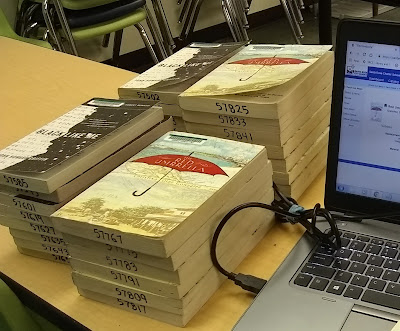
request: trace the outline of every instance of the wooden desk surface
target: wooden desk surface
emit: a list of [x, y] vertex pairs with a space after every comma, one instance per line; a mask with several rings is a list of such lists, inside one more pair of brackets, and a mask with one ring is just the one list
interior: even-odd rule
[[[0, 98], [1, 102], [0, 119], [0, 149], [29, 133], [77, 105], [95, 96], [102, 97], [117, 97], [117, 87], [134, 77], [133, 73], [82, 59], [0, 37]], [[71, 279], [69, 266], [29, 257], [19, 254], [7, 228], [0, 226], [0, 271], [65, 313], [89, 328], [95, 330], [181, 330], [179, 328], [83, 298], [78, 293]], [[187, 330], [230, 330], [252, 301], [253, 296], [226, 280], [221, 287], [186, 327]], [[301, 227], [287, 224], [275, 226], [243, 262], [236, 271], [252, 274], [268, 279], [300, 237], [303, 231]], [[306, 207], [311, 207], [317, 202], [323, 201], [324, 173], [321, 173], [299, 202]]]

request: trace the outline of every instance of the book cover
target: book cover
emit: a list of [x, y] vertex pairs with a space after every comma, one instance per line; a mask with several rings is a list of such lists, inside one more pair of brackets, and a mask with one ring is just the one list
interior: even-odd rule
[[188, 95], [184, 92], [179, 97], [179, 104], [182, 109], [187, 110], [207, 112], [213, 113], [234, 115], [246, 117], [269, 119], [280, 119], [285, 116], [290, 116], [292, 111], [302, 99], [319, 85], [321, 84], [321, 80], [332, 74], [333, 62], [333, 52], [327, 51], [320, 59], [290, 80], [283, 84], [261, 90], [234, 94], [218, 95]]
[[167, 132], [173, 130], [173, 123], [172, 118], [165, 118], [162, 122], [158, 123], [140, 135], [124, 146], [119, 149], [84, 172], [62, 186], [50, 194], [43, 193], [18, 187], [13, 187], [4, 185], [0, 185], [0, 192], [17, 195], [26, 198], [28, 197], [56, 203], [66, 202], [70, 200], [75, 196], [92, 184], [136, 153]]
[[[124, 90], [132, 89], [138, 92], [128, 95], [137, 99], [146, 99], [158, 101], [163, 101], [157, 92], [166, 92], [179, 94], [185, 90], [196, 81], [203, 77], [217, 66], [223, 61], [243, 47], [244, 43], [192, 43], [133, 79], [120, 87], [120, 96], [125, 96]], [[154, 93], [146, 93], [146, 90], [156, 92]]]
[[125, 233], [156, 238], [162, 238], [171, 232], [187, 219], [190, 215], [259, 154], [265, 149], [261, 146], [240, 143], [217, 138], [178, 132], [169, 132], [117, 168], [64, 206], [52, 215], [56, 219], [62, 219], [60, 223], [68, 220], [99, 225]]
[[265, 45], [258, 44], [247, 46], [240, 51], [184, 92], [183, 96], [224, 95], [256, 91], [265, 89], [285, 83], [303, 71], [310, 66], [331, 49], [331, 46], [319, 45]]
[[[51, 193], [60, 186], [82, 173], [120, 148], [158, 122], [162, 120], [162, 112], [160, 108], [151, 109], [155, 102], [145, 101], [136, 102], [120, 100], [101, 99], [95, 98], [82, 105], [77, 107], [0, 151], [0, 183], [11, 186], [47, 193]], [[31, 184], [38, 186], [32, 187], [28, 179], [35, 177], [36, 182]], [[50, 173], [57, 178], [51, 178], [52, 184], [46, 182], [50, 180]], [[135, 127], [134, 134], [126, 131]]]

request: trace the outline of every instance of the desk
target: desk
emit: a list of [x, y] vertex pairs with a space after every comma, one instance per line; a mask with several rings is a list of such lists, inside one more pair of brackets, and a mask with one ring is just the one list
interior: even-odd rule
[[[117, 88], [125, 82], [134, 77], [133, 73], [75, 57], [0, 37], [0, 99], [2, 104], [0, 114], [0, 149], [77, 105], [95, 96], [104, 97], [117, 97]], [[89, 328], [95, 330], [182, 330], [182, 329], [80, 297], [71, 279], [69, 266], [25, 256], [18, 253], [7, 228], [0, 226], [0, 271], [68, 315]], [[194, 318], [187, 325], [186, 330], [230, 330], [252, 301], [253, 295], [226, 281]], [[253, 274], [268, 279], [300, 237], [303, 231], [300, 227], [287, 224], [275, 226], [243, 262], [236, 271]], [[306, 207], [311, 207], [315, 202], [323, 200], [324, 175], [322, 172], [300, 201]]]

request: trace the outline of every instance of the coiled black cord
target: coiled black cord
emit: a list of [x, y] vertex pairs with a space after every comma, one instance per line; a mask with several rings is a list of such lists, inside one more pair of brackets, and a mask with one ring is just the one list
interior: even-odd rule
[[[238, 285], [247, 290], [257, 294], [267, 282], [266, 280], [250, 275], [237, 274], [226, 270], [219, 263], [216, 250], [219, 235], [225, 225], [233, 215], [242, 210], [249, 208], [261, 208], [273, 211], [277, 217], [282, 222], [289, 222], [293, 224], [299, 223], [305, 227], [307, 233], [318, 241], [335, 249], [341, 247], [340, 233], [336, 224], [337, 221], [347, 221], [360, 222], [365, 219], [378, 219], [396, 216], [400, 216], [400, 211], [373, 214], [369, 215], [352, 216], [332, 214], [318, 203], [311, 209], [306, 210], [297, 204], [296, 200], [289, 197], [285, 197], [279, 190], [275, 184], [272, 185], [275, 193], [279, 199], [275, 199], [271, 205], [258, 202], [250, 202], [239, 205], [229, 211], [219, 223], [214, 233], [211, 244], [211, 259], [214, 266], [224, 275], [235, 282]], [[317, 224], [318, 219], [327, 221], [331, 228], [325, 233], [318, 229]]]

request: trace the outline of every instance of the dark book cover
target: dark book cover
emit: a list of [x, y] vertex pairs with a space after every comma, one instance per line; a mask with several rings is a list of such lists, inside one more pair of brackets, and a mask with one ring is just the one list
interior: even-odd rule
[[127, 89], [144, 90], [175, 93], [179, 94], [185, 90], [214, 69], [219, 65], [239, 51], [246, 43], [192, 43], [140, 75], [135, 78], [121, 87], [122, 90]]
[[91, 146], [97, 143], [116, 131], [155, 104], [153, 101], [132, 101], [95, 98], [77, 107], [9, 146], [0, 151], [0, 169], [10, 172], [20, 172], [43, 173], [61, 164], [71, 157], [75, 157]]

